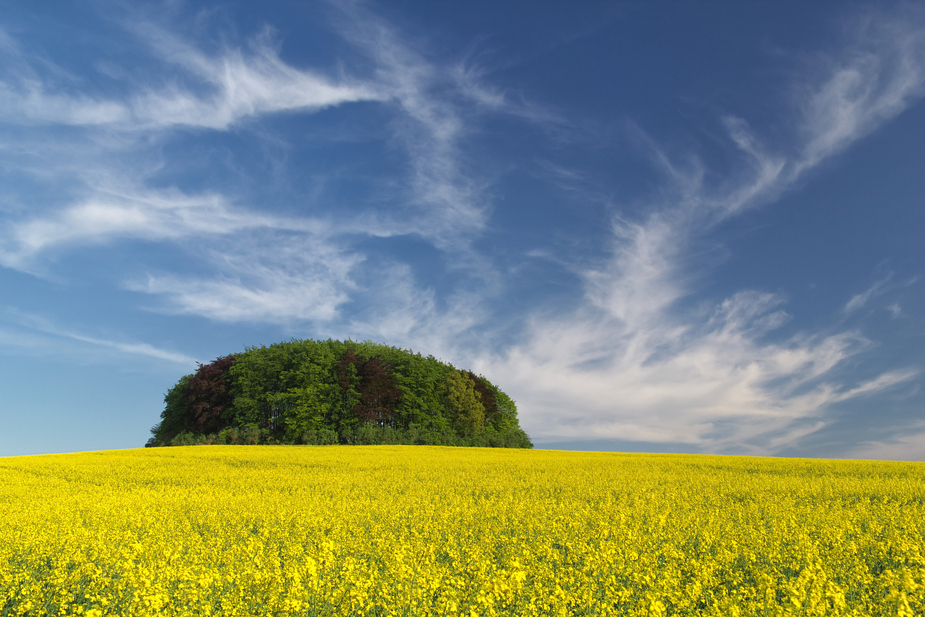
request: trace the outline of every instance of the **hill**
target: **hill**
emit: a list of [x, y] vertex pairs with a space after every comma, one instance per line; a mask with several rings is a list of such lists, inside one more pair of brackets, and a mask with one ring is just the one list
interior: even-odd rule
[[298, 340], [245, 349], [243, 353], [220, 357], [208, 364], [201, 364], [195, 373], [183, 377], [167, 392], [160, 422], [152, 428], [148, 446], [247, 443], [330, 444], [419, 444], [532, 448], [532, 442], [519, 425], [515, 402], [486, 378], [418, 353], [371, 342], [330, 341]]

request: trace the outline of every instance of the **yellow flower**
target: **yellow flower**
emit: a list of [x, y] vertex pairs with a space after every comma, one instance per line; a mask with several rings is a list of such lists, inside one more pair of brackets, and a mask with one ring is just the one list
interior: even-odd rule
[[4, 459], [0, 474], [0, 604], [8, 614], [135, 615], [551, 615], [816, 615], [925, 614], [925, 490], [922, 464], [416, 447], [216, 447], [171, 448]]

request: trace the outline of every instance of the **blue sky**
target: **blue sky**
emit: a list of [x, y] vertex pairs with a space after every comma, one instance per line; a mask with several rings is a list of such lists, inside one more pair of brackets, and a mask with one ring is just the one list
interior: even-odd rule
[[522, 425], [540, 447], [925, 460], [925, 211], [925, 10], [916, 3], [332, 2], [3, 3], [0, 43], [0, 455], [139, 447], [160, 415], [165, 390], [199, 363], [253, 346], [294, 338], [368, 339], [419, 351], [483, 373], [517, 400]]

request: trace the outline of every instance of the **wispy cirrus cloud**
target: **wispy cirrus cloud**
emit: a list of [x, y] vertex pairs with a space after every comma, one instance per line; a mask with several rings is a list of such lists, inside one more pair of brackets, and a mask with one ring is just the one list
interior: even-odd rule
[[224, 129], [245, 117], [289, 111], [310, 112], [350, 102], [382, 100], [386, 95], [377, 83], [346, 78], [335, 79], [315, 72], [294, 67], [281, 59], [272, 43], [272, 31], [265, 30], [251, 42], [249, 49], [226, 49], [221, 55], [209, 56], [187, 42], [148, 22], [135, 27], [163, 59], [180, 67], [209, 86], [210, 94], [200, 94], [177, 85], [149, 89], [135, 96], [130, 104], [133, 115], [143, 127], [151, 125], [158, 127], [177, 125]]
[[863, 307], [873, 298], [882, 294], [887, 290], [886, 285], [892, 277], [891, 274], [876, 282], [869, 288], [863, 292], [855, 295], [846, 303], [843, 310], [847, 314], [853, 313]]
[[247, 48], [226, 48], [211, 56], [151, 21], [133, 24], [133, 28], [162, 60], [183, 70], [190, 85], [173, 80], [160, 83], [140, 83], [134, 93], [120, 99], [106, 94], [73, 93], [72, 84], [64, 82], [53, 73], [65, 73], [56, 67], [49, 74], [48, 61], [39, 63], [6, 33], [1, 49], [11, 66], [0, 81], [0, 117], [9, 122], [47, 123], [106, 128], [121, 131], [149, 131], [175, 127], [195, 127], [223, 130], [248, 117], [284, 112], [309, 113], [350, 102], [382, 100], [385, 96], [374, 82], [364, 82], [342, 76], [336, 78], [290, 65], [280, 58], [268, 30], [255, 37]]
[[[375, 62], [377, 82], [401, 112], [391, 124], [397, 139], [403, 144], [411, 168], [403, 201], [409, 205], [391, 215], [398, 224], [383, 221], [386, 228], [394, 228], [396, 233], [416, 233], [432, 242], [440, 249], [464, 252], [473, 238], [485, 229], [490, 210], [486, 182], [467, 172], [467, 161], [461, 146], [470, 130], [474, 112], [462, 105], [463, 94], [452, 78], [453, 68], [433, 64], [406, 42], [392, 26], [359, 4], [347, 3], [338, 7], [343, 11], [342, 34]], [[470, 79], [465, 89], [472, 90]]]
[[903, 111], [925, 94], [925, 14], [920, 8], [908, 5], [892, 14], [872, 9], [846, 24], [847, 42], [836, 56], [820, 56], [804, 81], [794, 86], [794, 138], [788, 152], [775, 153], [766, 147], [744, 119], [733, 116], [724, 118], [727, 135], [742, 154], [741, 167], [749, 172], [733, 176], [724, 186], [710, 188], [703, 186], [703, 169], [679, 169], [661, 153], [655, 154], [663, 168], [675, 183], [676, 191], [686, 196], [686, 206], [705, 206], [716, 210], [721, 217], [732, 216], [744, 209], [769, 203], [825, 160], [841, 152]]
[[118, 102], [103, 100], [84, 95], [70, 95], [48, 91], [47, 86], [37, 80], [20, 80], [18, 84], [0, 83], [0, 106], [3, 110], [0, 114], [6, 118], [35, 123], [56, 123], [74, 125], [110, 125], [124, 122], [130, 118], [130, 113], [126, 106]]
[[19, 311], [7, 309], [6, 313], [8, 320], [14, 324], [14, 328], [0, 327], [0, 340], [5, 346], [29, 349], [44, 355], [54, 355], [59, 356], [68, 352], [60, 344], [62, 339], [83, 344], [81, 348], [73, 353], [80, 355], [85, 354], [86, 346], [116, 353], [120, 355], [141, 356], [180, 365], [191, 366], [195, 364], [195, 359], [183, 353], [142, 342], [127, 340], [115, 340], [96, 336], [92, 336], [61, 326], [42, 316], [23, 313]]
[[891, 460], [898, 461], [922, 461], [922, 453], [925, 449], [925, 421], [919, 420], [894, 428], [894, 436], [875, 440], [864, 441], [851, 451], [846, 453], [847, 457], [859, 459]]
[[794, 162], [792, 175], [797, 175], [847, 147], [905, 109], [925, 92], [925, 13], [919, 5], [903, 5], [892, 14], [885, 14], [876, 8], [868, 9], [862, 16], [847, 23], [846, 30], [852, 41], [838, 58], [823, 58], [817, 70], [823, 74], [821, 86], [808, 85], [797, 91], [798, 103], [803, 109], [801, 129], [803, 142], [799, 159]]
[[[221, 321], [293, 322], [331, 319], [355, 287], [349, 271], [364, 258], [335, 237], [372, 231], [369, 225], [348, 220], [337, 226], [303, 214], [280, 216], [228, 197], [220, 188], [192, 193], [176, 188], [150, 188], [164, 164], [158, 146], [176, 135], [177, 128], [190, 127], [225, 131], [242, 120], [283, 112], [311, 113], [343, 103], [384, 99], [375, 82], [360, 83], [342, 75], [332, 76], [293, 66], [280, 58], [268, 29], [242, 47], [222, 46], [211, 54], [175, 35], [162, 23], [150, 20], [130, 21], [130, 29], [166, 70], [154, 70], [151, 76], [124, 81], [124, 95], [90, 94], [94, 84], [67, 78], [67, 72], [28, 50], [4, 33], [0, 45], [9, 62], [0, 79], [0, 123], [16, 129], [9, 134], [26, 141], [5, 143], [23, 186], [50, 176], [64, 188], [36, 207], [15, 202], [21, 196], [10, 193], [8, 213], [0, 222], [0, 265], [43, 276], [61, 255], [137, 242], [168, 244], [188, 254], [196, 265], [195, 271], [134, 273], [114, 272], [128, 289], [161, 297], [156, 310], [202, 316]], [[52, 142], [34, 134], [41, 124], [69, 124], [80, 130], [57, 134]], [[179, 76], [166, 82], [160, 76], [170, 74]]]
[[0, 232], [0, 264], [12, 268], [27, 270], [34, 267], [37, 260], [51, 252], [103, 244], [122, 239], [155, 241], [178, 240], [189, 237], [220, 236], [256, 229], [277, 229], [318, 234], [327, 227], [323, 222], [306, 218], [296, 219], [260, 214], [233, 206], [220, 194], [188, 195], [176, 189], [158, 191], [134, 188], [112, 189], [98, 186], [91, 197], [60, 209], [33, 217], [10, 221]]
[[357, 286], [352, 278], [353, 271], [365, 258], [336, 237], [344, 233], [358, 233], [352, 225], [341, 231], [330, 222], [311, 218], [274, 216], [235, 206], [220, 194], [188, 195], [176, 189], [158, 191], [125, 187], [121, 190], [98, 190], [92, 198], [40, 216], [12, 222], [0, 234], [0, 265], [32, 273], [42, 273], [56, 255], [123, 242], [140, 241], [174, 244], [196, 264], [197, 273], [152, 272], [145, 275], [129, 275], [122, 285], [128, 290], [158, 296], [164, 300], [153, 308], [161, 312], [197, 315], [220, 321], [289, 323], [332, 320]]
[[87, 336], [71, 332], [55, 332], [54, 334], [92, 345], [112, 349], [125, 354], [146, 356], [152, 358], [186, 366], [192, 366], [196, 360], [185, 354], [163, 349], [147, 343], [116, 341]]
[[328, 221], [305, 217], [285, 217], [262, 213], [231, 204], [220, 194], [189, 195], [176, 189], [158, 191], [125, 186], [119, 190], [99, 188], [92, 197], [59, 210], [7, 223], [0, 231], [0, 265], [34, 274], [43, 274], [62, 253], [101, 248], [120, 243], [141, 241], [173, 244], [196, 265], [196, 273], [151, 272], [145, 275], [128, 275], [122, 286], [129, 290], [157, 296], [164, 300], [152, 308], [161, 312], [197, 315], [220, 321], [284, 323], [331, 321], [356, 287], [351, 273], [364, 257], [336, 239], [339, 234], [358, 232], [351, 224], [342, 231]]
[[[711, 306], [683, 308], [680, 301], [696, 292], [697, 279], [686, 265], [692, 240], [713, 230], [716, 223], [748, 209], [770, 203], [812, 169], [888, 121], [921, 96], [925, 69], [925, 16], [915, 12], [915, 18], [868, 14], [841, 55], [829, 61], [829, 72], [804, 85], [797, 106], [796, 139], [788, 154], [769, 150], [741, 118], [725, 118], [727, 136], [741, 156], [735, 172], [717, 185], [709, 185], [704, 165], [688, 156], [682, 166], [642, 134], [651, 159], [663, 172], [667, 186], [638, 221], [614, 220], [612, 256], [600, 265], [584, 271], [585, 295], [578, 309], [533, 316], [523, 342], [500, 355], [482, 357], [479, 367], [508, 385], [527, 413], [523, 424], [540, 441], [601, 439], [684, 444], [700, 450], [762, 454], [778, 452], [828, 424], [828, 407], [853, 398], [871, 395], [906, 382], [920, 373], [914, 368], [892, 370], [859, 382], [844, 381], [836, 369], [870, 344], [857, 332], [781, 337], [778, 330], [788, 319], [781, 295], [745, 290]], [[876, 289], [850, 300], [845, 310], [862, 305]]]
[[[376, 73], [364, 81], [299, 69], [281, 59], [268, 29], [243, 47], [224, 46], [210, 54], [171, 32], [169, 27], [152, 20], [131, 21], [129, 27], [161, 62], [180, 68], [185, 80], [160, 83], [156, 75], [145, 82], [133, 82], [133, 89], [123, 98], [110, 100], [56, 87], [54, 80], [31, 66], [29, 54], [14, 44], [12, 52], [25, 78], [3, 81], [11, 103], [6, 120], [14, 124], [44, 122], [83, 125], [95, 139], [104, 131], [130, 135], [116, 145], [127, 157], [142, 158], [127, 180], [115, 189], [85, 174], [87, 162], [61, 161], [73, 174], [71, 190], [86, 196], [40, 212], [24, 211], [9, 218], [0, 233], [0, 264], [36, 274], [48, 257], [72, 250], [124, 241], [174, 242], [195, 239], [215, 276], [161, 273], [132, 279], [129, 289], [164, 297], [170, 310], [228, 321], [292, 322], [302, 319], [329, 319], [358, 287], [345, 272], [364, 258], [346, 237], [419, 235], [440, 249], [456, 253], [454, 261], [485, 278], [491, 267], [467, 246], [484, 228], [489, 214], [484, 182], [468, 172], [460, 143], [466, 132], [458, 97], [439, 68], [411, 49], [389, 25], [368, 11], [344, 7], [351, 16], [343, 33], [374, 60]], [[231, 203], [219, 190], [197, 195], [145, 188], [161, 164], [145, 159], [152, 153], [149, 142], [133, 140], [140, 131], [169, 137], [176, 128], [195, 127], [224, 131], [241, 120], [281, 112], [308, 113], [352, 101], [377, 101], [393, 110], [390, 126], [407, 155], [409, 174], [393, 192], [392, 207], [373, 209], [346, 217], [330, 216], [326, 226], [314, 219], [270, 216]], [[275, 233], [253, 234], [260, 229], [298, 236], [278, 258]], [[97, 160], [98, 175], [121, 175], [110, 160]], [[75, 155], [85, 144], [78, 138], [70, 152]], [[258, 247], [258, 236], [273, 244]]]
[[128, 110], [124, 104], [99, 96], [73, 91], [73, 77], [46, 58], [35, 57], [24, 49], [22, 45], [0, 27], [0, 59], [2, 63], [0, 70], [0, 121], [31, 124], [54, 123], [99, 126], [128, 120]]
[[324, 238], [299, 233], [273, 231], [244, 238], [238, 235], [228, 244], [235, 244], [233, 249], [221, 250], [222, 244], [216, 244], [203, 254], [212, 272], [206, 275], [149, 274], [145, 277], [127, 281], [126, 285], [129, 290], [160, 296], [166, 302], [155, 309], [169, 313], [197, 315], [224, 322], [257, 322], [289, 325], [307, 322], [328, 323], [339, 316], [339, 307], [350, 300], [351, 293], [358, 287], [353, 279], [353, 270], [364, 260], [361, 255], [340, 248]]
[[483, 348], [493, 344], [492, 328], [488, 325], [495, 316], [491, 308], [491, 296], [486, 296], [482, 281], [472, 281], [452, 291], [439, 293], [434, 289], [421, 284], [407, 264], [391, 263], [369, 269], [362, 290], [357, 299], [363, 301], [363, 305], [345, 320], [330, 327], [342, 337], [357, 337], [386, 342], [400, 347], [424, 350], [436, 357], [466, 365], [471, 362], [473, 345]]

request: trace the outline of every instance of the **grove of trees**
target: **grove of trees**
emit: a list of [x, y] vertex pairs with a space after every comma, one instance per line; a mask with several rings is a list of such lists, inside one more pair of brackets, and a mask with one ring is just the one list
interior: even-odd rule
[[184, 376], [167, 392], [160, 422], [154, 426], [147, 446], [248, 443], [327, 444], [416, 444], [510, 447], [532, 447], [532, 442], [520, 427], [514, 401], [485, 378], [421, 354], [370, 342], [296, 340], [252, 348], [200, 365], [195, 373]]

